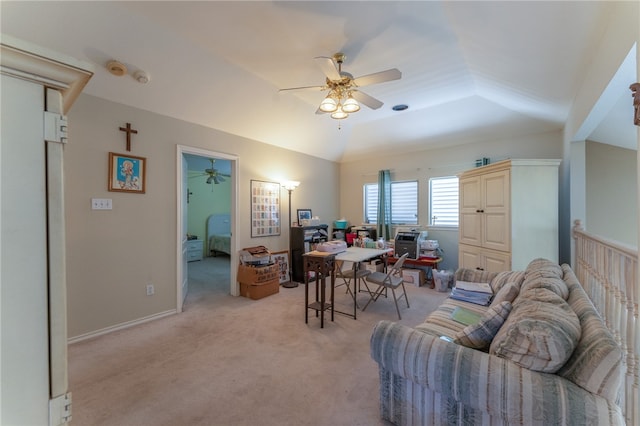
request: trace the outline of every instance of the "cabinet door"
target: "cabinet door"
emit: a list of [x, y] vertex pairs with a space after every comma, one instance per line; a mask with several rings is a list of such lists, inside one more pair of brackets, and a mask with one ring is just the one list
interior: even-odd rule
[[482, 215], [478, 212], [482, 209], [481, 196], [481, 182], [480, 177], [472, 177], [459, 180], [459, 242], [479, 246], [482, 242]]
[[458, 258], [459, 268], [474, 269], [482, 269], [482, 263], [480, 251], [482, 251], [478, 247], [461, 244], [459, 246], [459, 256]]
[[482, 240], [481, 245], [486, 248], [508, 252], [511, 246], [510, 242], [511, 238], [510, 233], [510, 174], [509, 170], [505, 170], [495, 172], [482, 176], [481, 182], [482, 214]]
[[491, 272], [498, 272], [511, 270], [511, 258], [508, 253], [498, 252], [491, 250], [484, 249], [480, 247], [459, 244], [459, 268], [476, 269]]
[[491, 250], [484, 250], [482, 253], [483, 258], [482, 261], [484, 270], [490, 272], [496, 272], [507, 271], [511, 270], [511, 258], [508, 253], [489, 251]]

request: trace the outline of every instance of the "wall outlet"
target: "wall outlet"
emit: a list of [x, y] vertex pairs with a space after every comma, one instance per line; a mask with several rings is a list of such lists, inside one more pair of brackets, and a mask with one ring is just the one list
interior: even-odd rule
[[149, 296], [153, 295], [155, 291], [154, 289], [154, 285], [152, 284], [147, 284], [146, 288], [146, 292], [147, 296]]

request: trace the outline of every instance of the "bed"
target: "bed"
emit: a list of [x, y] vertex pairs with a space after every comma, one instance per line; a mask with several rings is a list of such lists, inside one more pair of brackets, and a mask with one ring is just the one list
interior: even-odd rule
[[231, 238], [230, 218], [230, 214], [213, 214], [208, 217], [207, 224], [207, 238], [209, 251], [214, 257], [219, 253], [224, 253], [230, 256], [230, 236]]

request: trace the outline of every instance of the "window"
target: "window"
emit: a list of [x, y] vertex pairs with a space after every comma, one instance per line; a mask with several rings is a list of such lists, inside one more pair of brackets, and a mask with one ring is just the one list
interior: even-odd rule
[[458, 227], [459, 193], [458, 178], [454, 176], [431, 178], [429, 181], [429, 196], [430, 226], [453, 227]]
[[[391, 224], [418, 224], [418, 181], [403, 181], [401, 182], [391, 182]], [[365, 223], [377, 223], [378, 195], [378, 184], [364, 184], [364, 203]]]

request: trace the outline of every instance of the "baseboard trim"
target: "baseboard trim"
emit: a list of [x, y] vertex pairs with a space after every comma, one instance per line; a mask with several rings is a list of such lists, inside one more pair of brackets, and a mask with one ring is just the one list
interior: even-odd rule
[[110, 333], [116, 331], [128, 328], [148, 322], [163, 318], [177, 313], [177, 309], [166, 311], [155, 314], [135, 320], [130, 321], [84, 334], [67, 339], [68, 344], [72, 344], [76, 343]]

